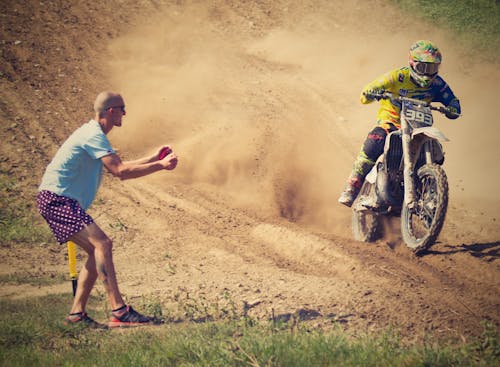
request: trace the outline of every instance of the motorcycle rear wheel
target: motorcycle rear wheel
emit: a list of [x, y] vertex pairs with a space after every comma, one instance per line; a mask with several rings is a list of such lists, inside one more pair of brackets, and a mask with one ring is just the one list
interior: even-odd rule
[[436, 164], [426, 164], [419, 169], [417, 173], [418, 177], [415, 183], [415, 202], [414, 208], [410, 209], [404, 202], [401, 214], [401, 228], [403, 240], [407, 246], [416, 253], [422, 252], [430, 248], [435, 242], [443, 226], [448, 204], [448, 184], [446, 175], [442, 167]]
[[356, 210], [356, 202], [362, 198], [370, 195], [375, 188], [373, 184], [365, 182], [358, 197], [353, 205], [352, 218], [352, 226], [353, 236], [355, 240], [365, 242], [375, 242], [380, 235], [380, 225], [379, 214], [366, 209], [367, 210]]

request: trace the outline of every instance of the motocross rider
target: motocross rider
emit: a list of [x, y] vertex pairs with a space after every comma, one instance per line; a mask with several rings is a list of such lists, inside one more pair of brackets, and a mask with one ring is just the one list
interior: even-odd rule
[[[409, 65], [391, 71], [381, 76], [363, 88], [361, 96], [361, 103], [366, 104], [375, 101], [364, 94], [368, 92], [381, 92], [386, 91], [391, 93], [395, 96], [403, 96], [423, 100], [427, 102], [440, 102], [448, 109], [446, 116], [451, 119], [456, 119], [461, 112], [460, 103], [448, 85], [438, 74], [439, 67], [441, 63], [442, 56], [435, 44], [427, 40], [419, 40], [412, 45], [409, 51]], [[355, 161], [345, 189], [341, 194], [338, 200], [340, 203], [350, 207], [359, 193], [364, 179], [374, 165], [377, 159], [383, 152], [385, 140], [388, 133], [400, 129], [400, 104], [394, 104], [391, 100], [381, 99], [377, 117], [377, 126], [370, 131]]]

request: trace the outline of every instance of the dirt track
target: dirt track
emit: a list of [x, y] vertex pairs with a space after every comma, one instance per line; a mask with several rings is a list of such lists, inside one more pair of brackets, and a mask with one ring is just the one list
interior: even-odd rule
[[[128, 106], [123, 128], [112, 131], [109, 139], [125, 158], [134, 158], [165, 142], [171, 143], [181, 159], [177, 169], [145, 179], [121, 182], [106, 176], [98, 201], [89, 212], [115, 239], [115, 260], [122, 292], [132, 299], [143, 295], [159, 297], [175, 315], [179, 297], [222, 302], [227, 291], [238, 306], [246, 301], [251, 316], [262, 318], [301, 311], [315, 326], [328, 327], [337, 322], [351, 332], [377, 331], [393, 324], [409, 339], [424, 337], [427, 331], [439, 336], [477, 335], [482, 331], [481, 320], [500, 323], [499, 300], [500, 195], [496, 187], [499, 177], [498, 123], [484, 107], [492, 104], [500, 76], [496, 64], [465, 62], [464, 51], [445, 34], [420, 23], [403, 32], [404, 21], [381, 25], [376, 19], [400, 19], [398, 12], [382, 2], [353, 1], [343, 6], [327, 0], [293, 2], [285, 0], [241, 2], [236, 1], [150, 2], [111, 2], [64, 5], [59, 1], [2, 4], [0, 86], [1, 164], [21, 181], [28, 199], [33, 200], [41, 173], [59, 145], [72, 130], [92, 116], [91, 106], [96, 93], [107, 88], [122, 92]], [[408, 45], [418, 38], [432, 38], [444, 51], [443, 74], [461, 100], [465, 115], [457, 121], [438, 120], [438, 126], [449, 138], [445, 167], [451, 186], [450, 208], [442, 235], [431, 253], [418, 259], [405, 248], [396, 232], [372, 246], [351, 241], [349, 211], [335, 203], [359, 147], [375, 116], [375, 106], [363, 106], [357, 101], [361, 87], [381, 73], [405, 63]], [[1, 249], [1, 274], [23, 270], [41, 272], [66, 269], [63, 249], [47, 244], [32, 251]], [[2, 285], [1, 296], [17, 296], [67, 290], [61, 287], [33, 290], [26, 287]], [[478, 131], [478, 121], [491, 121]]]

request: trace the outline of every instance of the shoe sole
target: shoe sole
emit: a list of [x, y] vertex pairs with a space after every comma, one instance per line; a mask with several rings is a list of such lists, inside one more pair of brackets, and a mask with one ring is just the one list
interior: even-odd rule
[[108, 327], [112, 328], [123, 327], [131, 327], [144, 326], [153, 325], [155, 324], [151, 321], [145, 322], [125, 322], [115, 321], [111, 321], [108, 323]]

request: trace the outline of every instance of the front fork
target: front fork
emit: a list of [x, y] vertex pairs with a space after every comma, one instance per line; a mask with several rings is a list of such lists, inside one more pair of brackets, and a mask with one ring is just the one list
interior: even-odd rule
[[424, 149], [426, 164], [432, 163], [432, 153], [429, 144], [426, 144], [427, 139], [419, 134], [412, 142], [411, 137], [411, 130], [402, 118], [402, 138], [403, 160], [404, 165], [403, 169], [404, 191], [404, 200], [408, 208], [412, 211], [415, 207], [415, 183], [414, 179], [415, 171], [415, 164], [422, 149]]
[[402, 139], [403, 161], [404, 166], [403, 169], [404, 191], [404, 201], [409, 209], [413, 209], [415, 205], [415, 201], [413, 173], [413, 167], [414, 165], [411, 152], [411, 130], [404, 119], [402, 119]]

